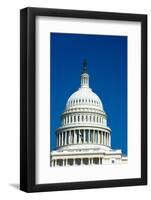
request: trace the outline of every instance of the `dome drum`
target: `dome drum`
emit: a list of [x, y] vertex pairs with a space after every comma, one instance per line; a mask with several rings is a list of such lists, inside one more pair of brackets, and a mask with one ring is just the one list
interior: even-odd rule
[[75, 127], [77, 128], [65, 129], [60, 129], [56, 131], [56, 134], [57, 148], [63, 147], [69, 145], [77, 145], [81, 144], [81, 145], [85, 144], [94, 145], [98, 144], [100, 145], [109, 146], [110, 148], [111, 144], [111, 135], [110, 130], [104, 129], [95, 128], [91, 127]]

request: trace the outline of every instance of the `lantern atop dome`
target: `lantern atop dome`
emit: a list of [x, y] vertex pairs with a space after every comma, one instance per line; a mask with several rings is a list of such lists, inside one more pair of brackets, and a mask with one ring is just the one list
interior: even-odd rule
[[82, 74], [86, 73], [87, 75], [87, 61], [88, 60], [84, 59], [83, 64], [83, 69]]

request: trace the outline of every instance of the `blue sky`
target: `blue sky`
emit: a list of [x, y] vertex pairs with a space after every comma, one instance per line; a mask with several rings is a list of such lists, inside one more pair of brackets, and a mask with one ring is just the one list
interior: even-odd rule
[[76, 34], [50, 33], [50, 52], [51, 84], [50, 93], [51, 91], [51, 123], [50, 121], [51, 129], [51, 150], [56, 148], [55, 134], [55, 130], [61, 125], [60, 117], [65, 108], [66, 103], [70, 95], [77, 90], [80, 86], [80, 77], [82, 70], [82, 64], [84, 59], [87, 59], [88, 65], [88, 70], [90, 77], [90, 86], [95, 93], [99, 96], [103, 104], [104, 109], [108, 116], [108, 125], [112, 131], [112, 149], [122, 149], [123, 154], [127, 154], [127, 36], [114, 36], [98, 35]]

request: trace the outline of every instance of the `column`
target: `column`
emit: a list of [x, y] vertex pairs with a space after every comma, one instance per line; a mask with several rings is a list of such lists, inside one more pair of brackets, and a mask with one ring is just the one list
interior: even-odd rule
[[103, 145], [105, 145], [105, 140], [104, 135], [104, 131], [102, 132], [103, 136]]
[[107, 145], [107, 133], [105, 131], [105, 145]]
[[90, 162], [90, 158], [88, 156], [88, 166]]
[[70, 144], [72, 144], [72, 142], [71, 137], [72, 139], [71, 130], [69, 133], [70, 136], [69, 137]]
[[109, 133], [107, 131], [107, 144], [109, 147]]
[[86, 131], [87, 130], [83, 129], [83, 143], [87, 142], [86, 141]]
[[66, 130], [64, 133], [65, 135], [65, 139], [64, 143], [66, 146], [67, 142], [67, 138], [66, 140], [67, 135], [66, 132], [67, 134]]
[[66, 166], [66, 161], [67, 160], [63, 159], [63, 166]]
[[101, 131], [99, 131], [99, 135], [100, 139], [99, 138], [99, 143], [100, 145], [102, 141], [101, 140]]
[[63, 132], [61, 132], [61, 141], [62, 139], [61, 143], [63, 147]]
[[83, 158], [81, 158], [81, 165], [83, 165]]
[[79, 144], [79, 130], [76, 130], [77, 140], [77, 144]]
[[104, 132], [104, 145], [106, 145], [106, 132]]
[[102, 130], [101, 132], [102, 140], [102, 144], [104, 144], [104, 136], [103, 138], [104, 134]]
[[77, 143], [75, 142], [76, 138], [75, 139], [76, 135], [75, 137], [76, 134], [74, 129], [73, 132], [74, 138], [73, 143], [73, 144]]
[[89, 139], [90, 141], [90, 130], [87, 131], [88, 137], [88, 143], [87, 141], [88, 145], [90, 143]]
[[77, 144], [77, 133], [75, 129], [74, 132], [74, 144]]
[[71, 134], [71, 131], [69, 129], [68, 134], [68, 144], [70, 144], [70, 140], [71, 136], [70, 138]]
[[61, 137], [61, 133], [59, 131], [59, 139], [60, 147], [62, 143], [61, 144], [62, 140]]
[[101, 143], [100, 142], [100, 137], [98, 129], [97, 131], [97, 137], [98, 139], [97, 144]]
[[79, 144], [81, 144], [81, 129], [79, 129]]
[[75, 158], [73, 158], [73, 166], [75, 166]]
[[111, 133], [109, 133], [109, 146], [111, 146]]
[[71, 134], [71, 144], [75, 143], [74, 142], [74, 135], [72, 134], [74, 134], [72, 129]]
[[56, 160], [54, 160], [54, 166], [56, 166]]
[[91, 135], [93, 135], [92, 139], [92, 143], [96, 142], [95, 141], [95, 130], [93, 130], [93, 134]]

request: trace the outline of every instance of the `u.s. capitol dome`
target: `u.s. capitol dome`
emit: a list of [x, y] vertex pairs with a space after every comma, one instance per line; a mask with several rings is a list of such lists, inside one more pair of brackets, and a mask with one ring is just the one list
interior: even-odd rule
[[81, 74], [81, 83], [80, 88], [69, 97], [67, 101], [65, 109], [61, 116], [61, 125], [56, 131], [56, 144], [57, 150], [51, 151], [50, 155], [51, 159], [51, 166], [73, 166], [90, 165], [113, 164], [123, 163], [127, 162], [127, 157], [122, 156], [122, 152], [120, 149], [116, 150], [112, 150], [111, 145], [111, 130], [107, 124], [107, 116], [104, 110], [103, 105], [101, 100], [92, 90], [89, 86], [89, 75], [87, 71], [87, 64], [84, 60], [83, 66], [83, 70]]

